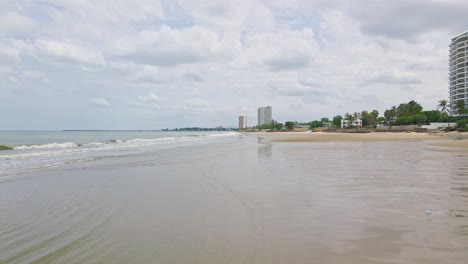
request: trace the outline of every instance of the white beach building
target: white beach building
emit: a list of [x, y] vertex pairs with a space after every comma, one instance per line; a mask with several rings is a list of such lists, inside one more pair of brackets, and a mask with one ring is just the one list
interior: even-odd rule
[[356, 119], [351, 122], [351, 124], [348, 120], [342, 119], [341, 120], [341, 128], [357, 127], [360, 128], [362, 127], [362, 120], [360, 119]]

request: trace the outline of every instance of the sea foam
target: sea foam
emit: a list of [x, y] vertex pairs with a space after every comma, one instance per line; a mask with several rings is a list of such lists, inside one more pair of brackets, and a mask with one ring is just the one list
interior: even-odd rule
[[71, 142], [68, 142], [64, 143], [52, 143], [40, 145], [26, 145], [18, 146], [13, 149], [18, 150], [28, 150], [35, 149], [52, 149], [65, 148], [69, 148], [78, 147], [79, 145], [75, 143]]

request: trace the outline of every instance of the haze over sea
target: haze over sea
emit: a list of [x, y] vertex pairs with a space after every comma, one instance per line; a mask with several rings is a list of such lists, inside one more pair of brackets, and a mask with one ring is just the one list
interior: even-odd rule
[[266, 137], [252, 134], [204, 132], [0, 132], [1, 145], [13, 146], [15, 150], [0, 151], [0, 263], [333, 263], [465, 263], [468, 256], [468, 173], [467, 154], [452, 147], [436, 146], [426, 140], [411, 140], [368, 142], [310, 142], [292, 143], [272, 142]]

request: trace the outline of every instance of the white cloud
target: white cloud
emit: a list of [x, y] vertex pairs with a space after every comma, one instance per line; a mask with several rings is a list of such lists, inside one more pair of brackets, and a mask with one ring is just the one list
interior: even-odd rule
[[[19, 49], [6, 44], [2, 44], [0, 39], [0, 76], [3, 75], [8, 75], [12, 73], [14, 69], [15, 66], [20, 63], [21, 59], [21, 52]], [[14, 76], [9, 76], [8, 79], [13, 80], [15, 80]]]
[[300, 104], [290, 104], [288, 108], [291, 110], [303, 110], [304, 108], [304, 106], [303, 105], [299, 103]]
[[189, 108], [205, 108], [210, 106], [210, 104], [205, 100], [199, 98], [193, 97], [192, 98], [186, 99], [184, 102], [186, 107]]
[[102, 98], [91, 98], [89, 99], [88, 100], [88, 104], [92, 106], [105, 107], [111, 106], [111, 105], [106, 99]]
[[[54, 10], [55, 18], [65, 18], [58, 15], [62, 13], [78, 18], [90, 20], [95, 23], [101, 25], [104, 23], [117, 23], [121, 20], [139, 22], [156, 18], [161, 19], [166, 16], [160, 1], [154, 0], [136, 0], [128, 1], [102, 0], [98, 1], [88, 0], [73, 1], [51, 0], [46, 1], [54, 7], [48, 11]], [[68, 19], [67, 22], [71, 22]]]
[[232, 32], [251, 31], [256, 32], [271, 29], [274, 27], [274, 15], [271, 9], [266, 6], [262, 1], [253, 0], [243, 1], [228, 1], [206, 0], [202, 2], [194, 0], [187, 0], [183, 1], [179, 1], [186, 12], [195, 22], [195, 23], [209, 27], [221, 32]]
[[296, 52], [293, 52], [289, 51], [281, 54], [277, 54], [270, 59], [265, 62], [270, 66], [271, 69], [276, 71], [285, 70], [296, 70], [307, 67], [310, 63], [310, 59], [307, 55]]
[[305, 28], [301, 30], [282, 30], [258, 34], [253, 34], [246, 37], [246, 44], [245, 55], [248, 61], [255, 63], [263, 63], [270, 67], [270, 69], [277, 71], [280, 70], [295, 70], [307, 67], [313, 61], [314, 57], [319, 51], [319, 46], [311, 28]]
[[234, 51], [238, 49], [239, 43], [233, 42], [230, 35], [222, 36], [204, 27], [197, 26], [180, 29], [173, 28], [166, 26], [162, 26], [157, 30], [144, 30], [135, 35], [116, 40], [114, 43], [114, 48], [118, 55], [125, 59], [144, 64], [150, 64], [160, 66], [173, 66], [208, 61], [227, 59], [232, 58]]
[[137, 96], [138, 101], [137, 103], [139, 106], [148, 107], [160, 108], [160, 103], [166, 101], [166, 99], [155, 94], [156, 93], [151, 92], [143, 96]]
[[12, 35], [16, 36], [21, 35], [32, 32], [35, 27], [35, 22], [30, 18], [26, 16], [19, 14], [16, 12], [11, 12], [1, 13], [0, 11], [0, 36], [5, 35]]
[[21, 78], [30, 81], [37, 82], [50, 83], [50, 81], [46, 74], [44, 72], [38, 71], [25, 71], [18, 76]]
[[160, 81], [161, 77], [159, 75], [159, 68], [151, 65], [143, 65], [143, 66], [139, 68], [142, 68], [135, 71], [135, 72], [129, 75], [128, 79], [133, 82], [156, 82]]
[[11, 65], [20, 62], [20, 56], [21, 54], [19, 49], [12, 47], [9, 45], [5, 45], [0, 42], [0, 65]]
[[102, 66], [106, 64], [106, 61], [103, 55], [98, 51], [92, 48], [78, 45], [66, 42], [52, 40], [46, 39], [39, 39], [35, 41], [34, 45], [36, 49], [36, 54], [42, 59], [47, 62], [49, 61], [59, 63], [73, 64], [74, 65], [87, 67], [92, 66]]
[[150, 103], [156, 103], [160, 102], [165, 101], [165, 99], [158, 96], [155, 93], [151, 92], [144, 96], [139, 96], [137, 97], [139, 101]]
[[399, 76], [389, 75], [379, 74], [379, 75], [369, 78], [366, 82], [366, 84], [377, 84], [398, 85], [409, 85], [420, 84], [422, 80], [420, 80], [414, 76]]

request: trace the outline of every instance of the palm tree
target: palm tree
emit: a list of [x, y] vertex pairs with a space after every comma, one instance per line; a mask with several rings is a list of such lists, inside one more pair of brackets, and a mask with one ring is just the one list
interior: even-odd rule
[[466, 119], [468, 112], [468, 110], [465, 105], [465, 101], [464, 100], [460, 100], [458, 101], [457, 101], [454, 108], [455, 108], [456, 113], [460, 116], [465, 116]]
[[440, 100], [438, 105], [437, 108], [439, 110], [443, 113], [445, 113], [447, 116], [447, 127], [449, 127], [449, 122], [448, 118], [449, 110], [450, 107], [448, 101], [445, 99], [441, 99], [443, 100]]

